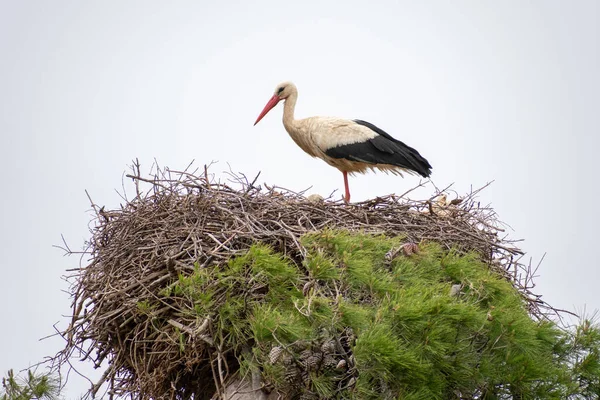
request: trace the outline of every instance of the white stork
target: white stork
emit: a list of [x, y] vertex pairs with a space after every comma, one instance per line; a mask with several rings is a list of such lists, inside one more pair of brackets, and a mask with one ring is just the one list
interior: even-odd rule
[[397, 140], [381, 129], [370, 123], [360, 120], [351, 120], [328, 117], [312, 117], [298, 120], [294, 119], [294, 112], [298, 94], [296, 86], [290, 82], [285, 82], [278, 85], [274, 94], [256, 120], [255, 125], [273, 108], [284, 99], [283, 125], [296, 144], [309, 155], [320, 158], [343, 173], [345, 189], [345, 201], [350, 202], [350, 193], [348, 183], [348, 174], [363, 173], [370, 169], [378, 169], [402, 176], [402, 172], [413, 174], [418, 174], [424, 177], [430, 176], [432, 167], [426, 159], [420, 155], [418, 151]]

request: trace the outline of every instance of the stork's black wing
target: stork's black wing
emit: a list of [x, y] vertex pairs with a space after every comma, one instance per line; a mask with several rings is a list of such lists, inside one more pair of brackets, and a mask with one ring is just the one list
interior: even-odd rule
[[432, 167], [426, 159], [420, 155], [418, 151], [397, 140], [381, 129], [368, 122], [360, 120], [354, 120], [355, 123], [366, 127], [378, 134], [375, 137], [366, 141], [338, 146], [327, 149], [326, 154], [333, 158], [339, 158], [371, 164], [387, 164], [396, 166], [414, 171], [425, 177], [430, 176]]

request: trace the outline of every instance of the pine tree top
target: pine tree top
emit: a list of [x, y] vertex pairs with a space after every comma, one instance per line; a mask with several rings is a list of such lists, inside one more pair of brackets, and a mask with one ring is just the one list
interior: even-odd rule
[[[491, 208], [478, 204], [476, 190], [450, 203], [440, 192], [422, 202], [392, 195], [350, 205], [270, 187], [263, 189], [239, 175], [232, 175], [236, 184], [228, 185], [211, 180], [207, 170], [202, 174], [161, 170], [147, 179], [134, 167], [137, 195], [114, 211], [94, 206], [96, 217], [89, 246], [90, 262], [72, 274], [72, 323], [63, 334], [68, 344], [57, 359], [60, 364], [82, 351], [99, 366], [107, 359], [111, 364], [91, 393], [95, 394], [104, 383], [110, 394], [147, 398], [210, 398], [214, 395], [240, 399], [260, 393], [289, 398], [549, 398], [569, 396], [580, 388], [569, 375], [576, 364], [566, 350], [570, 337], [547, 318], [553, 309], [532, 293], [531, 270], [519, 262], [523, 253], [502, 234], [502, 225]], [[236, 386], [251, 394], [231, 394]], [[592, 326], [587, 336], [598, 333]]]

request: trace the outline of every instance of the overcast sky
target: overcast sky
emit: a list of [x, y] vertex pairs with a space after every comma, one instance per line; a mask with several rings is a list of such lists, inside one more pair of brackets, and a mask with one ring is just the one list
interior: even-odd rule
[[[194, 158], [199, 165], [218, 159], [214, 172], [221, 174], [228, 166], [252, 176], [261, 171], [260, 181], [297, 190], [313, 186], [310, 193], [344, 193], [341, 173], [302, 152], [287, 135], [281, 123], [282, 106], [273, 110], [257, 127], [252, 125], [279, 82], [292, 79], [300, 89], [296, 117], [326, 115], [369, 120], [420, 151], [433, 164], [433, 182], [440, 187], [453, 183], [459, 193], [495, 181], [480, 197], [514, 228], [510, 236], [525, 239], [522, 245], [535, 264], [546, 252], [536, 290], [554, 306], [576, 311], [600, 309], [598, 248], [600, 119], [600, 1], [594, 1], [344, 1], [62, 1], [0, 0], [0, 168], [5, 173], [0, 200], [0, 245], [2, 250], [0, 288], [0, 371], [24, 367], [58, 351], [61, 340], [37, 341], [52, 332], [54, 322], [64, 328], [70, 305], [61, 276], [80, 261], [52, 247], [64, 235], [72, 247], [80, 248], [89, 236], [90, 207], [84, 189], [101, 205], [118, 207], [122, 174], [137, 156], [147, 171], [154, 159], [174, 169], [184, 168]], [[403, 193], [419, 180], [372, 173], [349, 179], [354, 201], [394, 192]], [[67, 392], [71, 397], [85, 390], [85, 382], [75, 379]]]

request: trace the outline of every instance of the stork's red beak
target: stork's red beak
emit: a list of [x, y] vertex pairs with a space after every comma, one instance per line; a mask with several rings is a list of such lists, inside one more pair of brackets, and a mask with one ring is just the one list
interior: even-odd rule
[[283, 100], [276, 94], [273, 95], [273, 96], [268, 102], [254, 124], [255, 125], [274, 107], [277, 105], [280, 100]]

